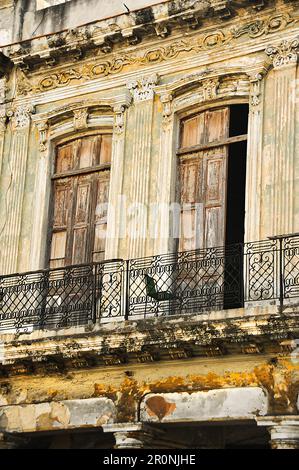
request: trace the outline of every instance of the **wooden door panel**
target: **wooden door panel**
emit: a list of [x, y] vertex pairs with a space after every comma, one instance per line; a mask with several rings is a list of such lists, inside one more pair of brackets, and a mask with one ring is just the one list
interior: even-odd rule
[[[107, 208], [109, 189], [109, 171], [101, 172], [91, 171], [87, 174], [85, 170], [103, 163], [110, 163], [111, 157], [112, 135], [105, 134], [103, 135], [93, 135], [74, 140], [57, 148], [56, 155], [54, 191], [52, 237], [50, 251], [50, 266], [58, 266], [91, 262], [93, 258], [93, 251], [99, 251], [99, 258], [104, 259], [106, 230], [107, 226]], [[79, 169], [84, 169], [86, 173], [79, 175], [77, 174]], [[66, 178], [66, 172], [75, 172]], [[56, 178], [61, 173], [61, 179]]]
[[55, 173], [64, 173], [72, 169], [73, 167], [73, 153], [74, 155], [73, 147], [73, 143], [69, 143], [69, 144], [58, 147], [57, 152], [55, 169]]
[[223, 208], [222, 206], [214, 207], [205, 207], [205, 228], [204, 230], [205, 234], [204, 239], [205, 247], [208, 248], [222, 246], [224, 241], [224, 237]]
[[61, 231], [57, 232], [54, 232], [52, 236], [51, 250], [50, 259], [50, 267], [53, 268], [63, 267], [66, 253], [66, 242], [67, 232], [65, 231]]
[[108, 201], [109, 195], [109, 171], [104, 173], [100, 173], [97, 177], [96, 185], [97, 187], [96, 204], [94, 218], [94, 227], [95, 225], [94, 233], [93, 256], [93, 261], [102, 261], [104, 258], [105, 246], [106, 242], [107, 220]]
[[102, 135], [101, 146], [100, 158], [100, 162], [98, 163], [103, 164], [109, 163], [111, 162], [112, 144], [112, 135], [106, 134], [108, 135]]
[[80, 264], [88, 261], [87, 244], [87, 236], [88, 230], [87, 225], [86, 227], [80, 228], [75, 228], [73, 231], [72, 255], [71, 265], [72, 264]]
[[201, 162], [197, 155], [195, 158], [190, 161], [183, 162], [180, 167], [180, 199], [182, 204], [195, 203], [199, 201], [201, 193], [200, 189], [201, 171]]
[[181, 134], [182, 132], [181, 141], [181, 146], [182, 148], [186, 147], [190, 147], [199, 144], [204, 143], [205, 139], [205, 117], [204, 112], [198, 115], [190, 118], [183, 121], [182, 125]]
[[88, 224], [89, 215], [90, 209], [91, 189], [92, 179], [89, 177], [78, 178], [76, 204], [74, 222], [75, 228], [79, 224]]
[[[203, 150], [195, 154], [186, 155], [181, 159], [179, 175], [180, 179], [180, 201], [182, 205], [187, 203], [196, 205], [195, 210], [187, 215], [182, 214], [181, 229], [182, 239], [179, 244], [180, 250], [185, 250], [210, 247], [225, 244], [226, 185], [227, 177], [227, 146], [223, 146], [207, 150]], [[186, 147], [201, 143], [206, 143], [218, 141], [228, 136], [229, 132], [229, 108], [222, 108], [204, 112], [184, 122], [182, 128], [182, 138], [181, 147]], [[199, 233], [194, 233], [192, 239], [186, 237], [186, 230], [182, 226], [190, 217], [194, 218], [191, 224]]]
[[225, 192], [226, 188], [226, 169], [227, 163], [226, 154], [226, 150], [224, 147], [223, 151], [222, 156], [217, 158], [211, 157], [204, 155], [203, 159], [204, 167], [204, 183], [203, 192], [205, 201], [205, 205], [221, 205], [225, 203], [226, 196]]
[[209, 143], [223, 139], [229, 135], [229, 108], [222, 108], [205, 112], [205, 143]]
[[55, 192], [54, 205], [54, 211], [53, 222], [54, 228], [64, 228], [67, 226], [68, 220], [71, 204], [71, 180], [65, 180], [60, 183], [56, 182], [54, 192]]

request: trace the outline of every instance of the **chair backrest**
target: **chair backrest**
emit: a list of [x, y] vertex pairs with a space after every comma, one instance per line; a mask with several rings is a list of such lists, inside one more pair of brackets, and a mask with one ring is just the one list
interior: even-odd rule
[[150, 276], [146, 274], [145, 277], [146, 292], [147, 296], [151, 297], [155, 299], [158, 299], [158, 292], [157, 292], [155, 280]]

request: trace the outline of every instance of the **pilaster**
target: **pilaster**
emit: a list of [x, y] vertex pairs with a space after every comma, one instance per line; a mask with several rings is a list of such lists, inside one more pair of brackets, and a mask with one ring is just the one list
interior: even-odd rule
[[43, 234], [43, 227], [47, 211], [50, 187], [50, 169], [52, 160], [50, 156], [50, 143], [48, 139], [49, 126], [48, 122], [45, 118], [44, 120], [35, 121], [35, 127], [38, 134], [38, 147], [36, 151], [37, 157], [35, 176], [34, 199], [36, 205], [32, 222], [31, 248], [30, 259], [30, 269], [33, 270], [44, 268], [44, 261], [46, 237]]
[[128, 95], [126, 100], [115, 104], [113, 108], [114, 116], [114, 121], [112, 147], [112, 155], [110, 181], [109, 202], [107, 220], [107, 231], [105, 255], [106, 259], [111, 259], [119, 257], [119, 246], [120, 240], [124, 235], [125, 215], [123, 212], [123, 181], [125, 169], [125, 145], [127, 113], [126, 111], [131, 102], [131, 96]]
[[261, 227], [260, 223], [261, 219], [262, 189], [263, 146], [263, 140], [264, 100], [264, 81], [265, 69], [258, 72], [255, 72], [249, 76], [250, 84], [249, 110], [248, 129], [247, 165], [246, 180], [246, 189], [245, 211], [246, 215], [245, 220], [245, 241], [261, 240]]
[[5, 224], [3, 230], [1, 261], [1, 271], [6, 274], [16, 272], [18, 267], [18, 251], [21, 228], [21, 223], [25, 185], [27, 161], [29, 136], [32, 108], [30, 105], [21, 105], [8, 112], [10, 120], [11, 138], [11, 148], [8, 156], [11, 175], [11, 180], [7, 194], [7, 211]]
[[269, 57], [273, 68], [272, 75], [272, 88], [268, 90], [266, 106], [268, 107], [268, 119], [271, 119], [271, 136], [267, 143], [266, 153], [264, 157], [267, 174], [265, 178], [269, 188], [268, 200], [271, 207], [266, 207], [264, 217], [268, 217], [267, 233], [262, 233], [262, 236], [275, 235], [285, 233], [292, 233], [294, 229], [294, 203], [293, 199], [294, 189], [295, 132], [296, 92], [296, 80], [299, 39], [285, 40], [277, 45], [268, 47], [265, 52]]
[[173, 239], [171, 234], [173, 221], [170, 210], [172, 202], [175, 201], [176, 175], [176, 154], [174, 144], [174, 138], [175, 116], [172, 104], [173, 98], [172, 93], [168, 92], [159, 93], [162, 106], [162, 122], [160, 138], [159, 155], [159, 164], [157, 174], [157, 202], [158, 206], [155, 236], [155, 249], [154, 254], [159, 254], [166, 253], [170, 251], [174, 251], [175, 247], [170, 245]]
[[131, 172], [130, 181], [129, 200], [132, 213], [129, 216], [130, 223], [129, 228], [129, 239], [128, 254], [130, 258], [143, 257], [146, 255], [146, 249], [145, 242], [147, 238], [148, 226], [148, 217], [147, 210], [149, 198], [151, 159], [152, 123], [153, 119], [154, 97], [154, 88], [158, 81], [158, 76], [156, 74], [138, 79], [128, 84], [128, 87], [132, 95], [134, 103], [134, 135], [131, 160]]

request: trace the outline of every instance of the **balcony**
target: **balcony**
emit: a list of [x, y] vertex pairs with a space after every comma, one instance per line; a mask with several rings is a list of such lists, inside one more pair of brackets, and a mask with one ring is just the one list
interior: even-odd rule
[[281, 314], [285, 308], [299, 304], [299, 233], [256, 242], [161, 255], [125, 261], [120, 259], [110, 260], [104, 262], [2, 276], [0, 280], [0, 330], [4, 332], [29, 333], [35, 330], [52, 330], [119, 320], [129, 320], [172, 315], [197, 314], [218, 310], [267, 305], [277, 305]]

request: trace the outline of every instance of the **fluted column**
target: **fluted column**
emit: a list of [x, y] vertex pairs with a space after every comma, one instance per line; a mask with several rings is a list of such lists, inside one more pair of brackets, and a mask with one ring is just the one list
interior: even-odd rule
[[36, 205], [32, 220], [32, 229], [30, 253], [30, 270], [36, 270], [44, 267], [44, 260], [47, 237], [45, 237], [46, 229], [46, 225], [48, 225], [48, 209], [49, 193], [51, 189], [50, 172], [50, 166], [52, 161], [49, 154], [50, 150], [48, 135], [48, 128], [49, 128], [47, 120], [40, 120], [35, 122], [35, 132], [38, 131], [38, 147], [36, 151], [37, 158], [36, 159], [35, 177], [34, 200]]
[[4, 103], [5, 97], [5, 92], [6, 80], [7, 79], [4, 78], [0, 79], [0, 175], [2, 171], [2, 165], [4, 146], [4, 139], [6, 128], [6, 123], [7, 119], [6, 112], [6, 107]]
[[247, 156], [246, 189], [245, 211], [246, 215], [245, 220], [245, 241], [261, 240], [261, 226], [260, 222], [261, 216], [262, 190], [262, 176], [263, 154], [263, 141], [262, 137], [263, 133], [264, 105], [264, 83], [263, 72], [253, 73], [249, 78], [250, 82], [249, 117], [248, 124], [248, 139]]
[[267, 427], [270, 435], [270, 445], [272, 449], [299, 449], [299, 415], [293, 416], [275, 416], [271, 417], [257, 418], [257, 423], [259, 426], [263, 426]]
[[131, 168], [129, 198], [130, 206], [128, 216], [129, 223], [128, 228], [129, 237], [128, 254], [130, 258], [142, 257], [146, 255], [146, 241], [148, 233], [148, 211], [150, 180], [152, 128], [154, 100], [154, 88], [158, 79], [156, 75], [152, 75], [135, 81], [128, 84], [134, 100], [134, 135], [131, 160]]
[[174, 221], [171, 212], [171, 204], [175, 199], [176, 177], [176, 154], [174, 146], [174, 140], [173, 136], [174, 130], [174, 115], [172, 107], [172, 93], [160, 92], [160, 99], [163, 109], [163, 113], [160, 140], [159, 153], [159, 163], [157, 175], [157, 214], [155, 232], [154, 254], [162, 254], [170, 251], [174, 251], [172, 230], [174, 227]]
[[8, 156], [11, 175], [11, 180], [9, 188], [6, 195], [7, 199], [7, 211], [6, 220], [3, 230], [1, 258], [1, 269], [2, 273], [9, 273], [16, 272], [18, 267], [18, 251], [21, 229], [21, 223], [23, 204], [27, 164], [28, 146], [29, 135], [32, 107], [28, 105], [21, 105], [9, 113], [10, 117], [11, 135], [11, 150]]
[[5, 108], [0, 106], [0, 175], [2, 171], [2, 165], [4, 146], [4, 141], [6, 126], [6, 119], [7, 121], [6, 115]]
[[[267, 207], [263, 208], [264, 214], [262, 224], [264, 232], [263, 236], [275, 235], [294, 232], [294, 199], [295, 133], [296, 87], [297, 60], [299, 45], [299, 39], [288, 41], [282, 41], [279, 45], [267, 47], [266, 52], [272, 63], [273, 69], [271, 73], [271, 89], [269, 85], [267, 93], [267, 100], [265, 104], [269, 123], [268, 132], [265, 137], [266, 141], [264, 158], [265, 162], [265, 172], [264, 176], [267, 198]], [[270, 80], [269, 75], [266, 81]]]
[[106, 259], [118, 258], [119, 254], [119, 247], [120, 239], [125, 236], [125, 215], [123, 206], [124, 202], [123, 193], [123, 181], [125, 169], [125, 147], [126, 125], [126, 111], [131, 99], [128, 99], [126, 103], [116, 104], [113, 109], [114, 113], [114, 122], [112, 146], [112, 156], [110, 180], [109, 202], [107, 220], [107, 230], [105, 256]]

